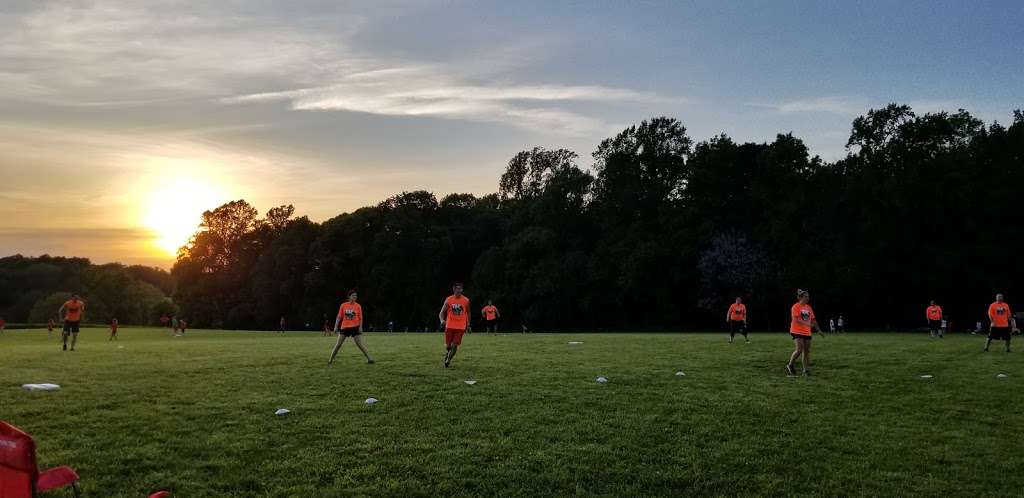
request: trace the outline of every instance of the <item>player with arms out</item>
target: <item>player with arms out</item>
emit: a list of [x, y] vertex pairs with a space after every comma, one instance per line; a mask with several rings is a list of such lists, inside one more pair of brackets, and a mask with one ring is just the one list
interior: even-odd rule
[[454, 283], [453, 288], [453, 294], [446, 299], [439, 313], [440, 324], [444, 329], [444, 337], [446, 350], [444, 358], [444, 367], [448, 368], [456, 354], [461, 343], [463, 336], [470, 329], [470, 300], [463, 294], [464, 286], [460, 283]]
[[935, 303], [934, 299], [926, 309], [926, 317], [929, 325], [930, 335], [933, 339], [937, 336], [941, 338], [943, 337], [942, 327], [943, 313], [942, 308]]
[[116, 316], [111, 322], [111, 329], [110, 336], [108, 340], [109, 341], [117, 340], [118, 322]]
[[334, 331], [339, 334], [335, 345], [329, 358], [328, 365], [333, 363], [337, 354], [346, 338], [351, 337], [357, 346], [365, 356], [368, 364], [376, 363], [368, 352], [362, 340], [363, 326], [363, 312], [361, 306], [357, 301], [358, 296], [356, 290], [350, 290], [347, 294], [348, 300], [340, 306], [334, 327]]
[[817, 330], [822, 337], [825, 335], [818, 325], [813, 311], [809, 303], [809, 294], [806, 290], [797, 289], [798, 302], [791, 307], [791, 325], [790, 332], [795, 344], [795, 350], [792, 354], [786, 367], [787, 373], [791, 376], [796, 376], [795, 361], [802, 357], [803, 372], [804, 376], [810, 376], [812, 330]]
[[494, 305], [492, 300], [488, 300], [487, 306], [486, 306], [481, 310], [481, 314], [484, 319], [485, 327], [485, 331], [489, 333], [496, 333], [497, 322], [501, 315], [497, 307]]
[[736, 332], [740, 332], [744, 337], [748, 345], [750, 343], [747, 331], [747, 311], [745, 306], [742, 302], [741, 297], [737, 297], [734, 303], [730, 305], [727, 314], [726, 320], [730, 328], [730, 335], [729, 344], [733, 343]]
[[85, 309], [85, 304], [76, 293], [69, 300], [62, 304], [58, 311], [58, 315], [64, 322], [62, 335], [64, 351], [68, 350], [67, 343], [69, 334], [72, 338], [71, 351], [74, 351], [80, 329], [80, 323], [83, 317]]
[[1011, 307], [1004, 301], [1004, 297], [1001, 293], [996, 295], [996, 301], [991, 303], [988, 309], [988, 316], [990, 320], [990, 330], [984, 350], [985, 352], [989, 351], [989, 347], [994, 339], [1004, 340], [1005, 344], [1005, 352], [1010, 352], [1011, 330], [1018, 331], [1017, 325], [1015, 320], [1012, 316]]

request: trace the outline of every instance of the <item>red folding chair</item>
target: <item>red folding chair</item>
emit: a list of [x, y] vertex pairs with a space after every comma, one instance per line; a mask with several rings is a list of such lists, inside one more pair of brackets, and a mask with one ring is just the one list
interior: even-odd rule
[[80, 478], [74, 470], [66, 466], [57, 467], [40, 473], [37, 466], [35, 443], [29, 435], [4, 421], [0, 421], [0, 498], [36, 498], [38, 493], [60, 488], [70, 485], [76, 498], [81, 495], [76, 481]]

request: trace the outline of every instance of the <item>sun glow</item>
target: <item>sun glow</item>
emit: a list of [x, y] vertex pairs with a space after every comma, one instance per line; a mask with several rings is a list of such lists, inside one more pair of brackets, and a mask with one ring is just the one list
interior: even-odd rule
[[172, 256], [176, 255], [179, 248], [186, 244], [191, 236], [196, 232], [203, 212], [216, 207], [227, 201], [227, 197], [210, 184], [200, 180], [186, 179], [176, 179], [162, 185], [150, 194], [149, 209], [143, 221], [145, 225], [155, 232], [156, 236], [154, 243], [159, 249]]

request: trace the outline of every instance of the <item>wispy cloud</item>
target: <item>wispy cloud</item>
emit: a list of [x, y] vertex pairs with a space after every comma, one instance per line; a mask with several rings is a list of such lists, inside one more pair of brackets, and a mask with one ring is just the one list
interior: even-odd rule
[[601, 128], [603, 123], [599, 120], [561, 108], [539, 107], [528, 104], [576, 101], [605, 102], [663, 102], [671, 100], [655, 94], [601, 86], [533, 85], [491, 85], [469, 84], [441, 74], [440, 70], [428, 67], [404, 67], [367, 71], [344, 76], [336, 83], [326, 86], [245, 95], [223, 99], [226, 103], [239, 103], [273, 101], [288, 101], [294, 110], [339, 110], [401, 116], [427, 116], [488, 122], [505, 122], [529, 128], [542, 127], [549, 131], [560, 131], [573, 134], [592, 132]]
[[[5, 86], [5, 96], [60, 105], [99, 107], [132, 107], [184, 98], [211, 98], [218, 102], [237, 104], [289, 100], [291, 110], [335, 110], [395, 116], [426, 116], [481, 122], [494, 122], [575, 135], [605, 131], [607, 126], [600, 118], [568, 107], [567, 102], [614, 103], [657, 103], [682, 101], [650, 93], [598, 85], [501, 83], [500, 65], [485, 57], [456, 63], [386, 57], [353, 47], [350, 41], [363, 22], [359, 15], [337, 15], [326, 30], [322, 21], [216, 11], [216, 6], [200, 14], [179, 2], [160, 1], [154, 2], [111, 2], [100, 4], [50, 4], [19, 16], [0, 16], [0, 51], [0, 82]], [[500, 60], [507, 51], [494, 46], [492, 55]], [[531, 50], [541, 53], [542, 47], [530, 46]]]
[[811, 98], [790, 100], [774, 103], [755, 103], [749, 104], [758, 107], [769, 108], [782, 113], [828, 113], [846, 116], [856, 116], [865, 112], [870, 106], [870, 102], [867, 98], [856, 96], [826, 96]]

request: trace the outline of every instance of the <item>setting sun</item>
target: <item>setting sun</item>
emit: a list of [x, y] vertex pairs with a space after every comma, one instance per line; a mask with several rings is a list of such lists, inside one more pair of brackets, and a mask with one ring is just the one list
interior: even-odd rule
[[159, 249], [170, 255], [175, 255], [180, 247], [186, 244], [199, 225], [202, 213], [217, 206], [226, 201], [225, 195], [204, 182], [191, 180], [176, 180], [152, 192], [148, 211], [143, 223], [157, 235], [154, 243]]

